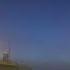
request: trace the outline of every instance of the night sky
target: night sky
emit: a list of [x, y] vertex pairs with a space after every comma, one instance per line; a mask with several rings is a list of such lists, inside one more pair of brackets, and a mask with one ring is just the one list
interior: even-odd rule
[[[1, 44], [8, 40], [9, 42], [9, 47], [11, 47], [12, 53], [12, 57], [18, 59], [22, 59], [30, 61], [41, 61], [43, 62], [55, 60], [59, 60], [68, 61], [70, 58], [70, 1], [68, 0], [21, 0], [23, 1], [19, 0], [9, 0], [5, 1], [0, 1], [0, 42]], [[3, 46], [2, 44], [1, 47]]]

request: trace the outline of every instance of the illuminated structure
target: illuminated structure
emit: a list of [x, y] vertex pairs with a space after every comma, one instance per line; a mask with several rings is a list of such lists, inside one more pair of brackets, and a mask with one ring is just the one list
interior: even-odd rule
[[11, 50], [12, 49], [8, 48], [4, 50], [3, 54], [3, 58], [0, 62], [0, 70], [32, 70], [32, 68], [24, 64], [24, 65], [18, 63], [10, 59], [10, 54]]
[[3, 60], [4, 62], [8, 62], [10, 58], [10, 49], [5, 49], [5, 51], [3, 53]]

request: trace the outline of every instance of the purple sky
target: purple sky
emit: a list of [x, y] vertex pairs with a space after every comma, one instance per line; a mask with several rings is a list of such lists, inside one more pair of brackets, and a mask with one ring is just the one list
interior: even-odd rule
[[9, 0], [11, 1], [0, 2], [1, 3], [0, 6], [0, 41], [7, 40], [11, 41], [10, 42], [10, 46], [12, 50], [13, 58], [21, 59], [35, 61], [45, 61], [56, 60], [54, 59], [58, 60], [62, 60], [66, 61], [70, 59], [70, 1], [68, 0], [32, 0], [28, 1], [30, 0], [25, 1], [23, 0], [24, 1], [18, 0], [20, 1], [16, 0]]

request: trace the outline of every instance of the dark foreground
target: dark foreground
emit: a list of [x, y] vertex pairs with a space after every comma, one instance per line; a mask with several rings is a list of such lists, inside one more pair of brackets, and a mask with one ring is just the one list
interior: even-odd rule
[[33, 70], [29, 67], [24, 65], [20, 65], [8, 64], [0, 64], [0, 70]]

